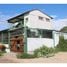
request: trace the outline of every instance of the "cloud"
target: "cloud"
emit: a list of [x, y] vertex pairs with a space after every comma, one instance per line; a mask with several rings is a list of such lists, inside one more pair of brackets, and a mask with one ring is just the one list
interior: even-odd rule
[[11, 17], [8, 15], [3, 14], [5, 13], [0, 12], [0, 31], [8, 28], [12, 25], [8, 23], [7, 20]]
[[51, 17], [55, 18], [59, 17], [56, 15], [51, 15]]
[[67, 26], [67, 18], [63, 19], [53, 20], [54, 29], [59, 30], [66, 26]]

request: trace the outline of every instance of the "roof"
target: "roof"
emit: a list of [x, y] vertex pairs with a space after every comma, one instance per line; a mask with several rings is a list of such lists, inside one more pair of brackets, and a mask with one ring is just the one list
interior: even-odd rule
[[7, 33], [8, 29], [3, 29], [5, 30], [0, 30], [0, 32], [5, 32], [6, 31]]
[[21, 20], [22, 20], [22, 17], [26, 14], [30, 13], [32, 11], [37, 10], [43, 13], [44, 14], [45, 14], [52, 19], [53, 19], [53, 18], [45, 13], [38, 9], [32, 9], [34, 10], [30, 10], [23, 13], [15, 17], [9, 19], [8, 22], [11, 23], [12, 23], [12, 20], [16, 21]]

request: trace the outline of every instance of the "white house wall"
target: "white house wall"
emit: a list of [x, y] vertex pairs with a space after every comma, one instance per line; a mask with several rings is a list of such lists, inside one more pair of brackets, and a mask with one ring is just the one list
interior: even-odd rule
[[[46, 18], [49, 18], [50, 20], [51, 21], [51, 18], [37, 10], [33, 10], [35, 11], [30, 12], [28, 16], [28, 20], [29, 19], [27, 23], [25, 24], [30, 28], [34, 28], [47, 29], [51, 29], [52, 30], [53, 29], [52, 24], [52, 22], [47, 22], [46, 21], [45, 17]], [[45, 20], [40, 20], [38, 17], [40, 16], [45, 18], [44, 19]]]
[[59, 42], [59, 32], [53, 31], [54, 41], [54, 45], [57, 46]]
[[53, 40], [54, 39], [42, 38], [27, 38], [27, 51], [30, 52], [31, 52], [38, 48], [43, 46], [44, 45], [48, 47], [54, 47]]
[[5, 52], [6, 51], [8, 54], [10, 51], [9, 44], [3, 44], [6, 48]]

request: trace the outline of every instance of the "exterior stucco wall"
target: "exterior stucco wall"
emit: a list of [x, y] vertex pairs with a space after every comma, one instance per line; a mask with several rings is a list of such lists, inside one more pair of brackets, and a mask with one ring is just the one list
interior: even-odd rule
[[67, 40], [67, 33], [59, 32], [54, 31], [53, 33], [54, 35], [54, 43], [56, 47], [59, 43], [60, 38], [58, 37], [63, 36], [65, 40], [66, 38]]
[[[29, 19], [27, 23], [25, 24], [30, 28], [34, 28], [47, 29], [51, 29], [52, 30], [53, 29], [52, 24], [51, 18], [37, 10], [33, 10], [35, 11], [30, 12], [28, 16], [28, 20]], [[50, 22], [46, 22], [46, 18], [49, 18], [50, 20]], [[39, 16], [43, 17], [43, 20], [41, 20], [40, 21]]]
[[53, 31], [54, 39], [54, 45], [57, 46], [59, 42], [59, 32]]
[[27, 51], [30, 52], [31, 52], [40, 47], [44, 45], [48, 47], [54, 47], [53, 40], [54, 39], [42, 38], [27, 38]]

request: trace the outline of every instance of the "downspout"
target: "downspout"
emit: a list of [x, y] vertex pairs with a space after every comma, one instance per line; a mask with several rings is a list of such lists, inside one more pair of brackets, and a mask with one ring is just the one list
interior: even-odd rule
[[27, 29], [25, 19], [24, 22], [24, 53], [27, 53]]
[[55, 32], [54, 30], [53, 33], [53, 43], [54, 47], [53, 45], [54, 51], [54, 56], [55, 54], [55, 34], [54, 36]]
[[53, 47], [55, 48], [55, 35], [54, 37], [55, 31], [53, 31], [53, 44], [54, 46]]

